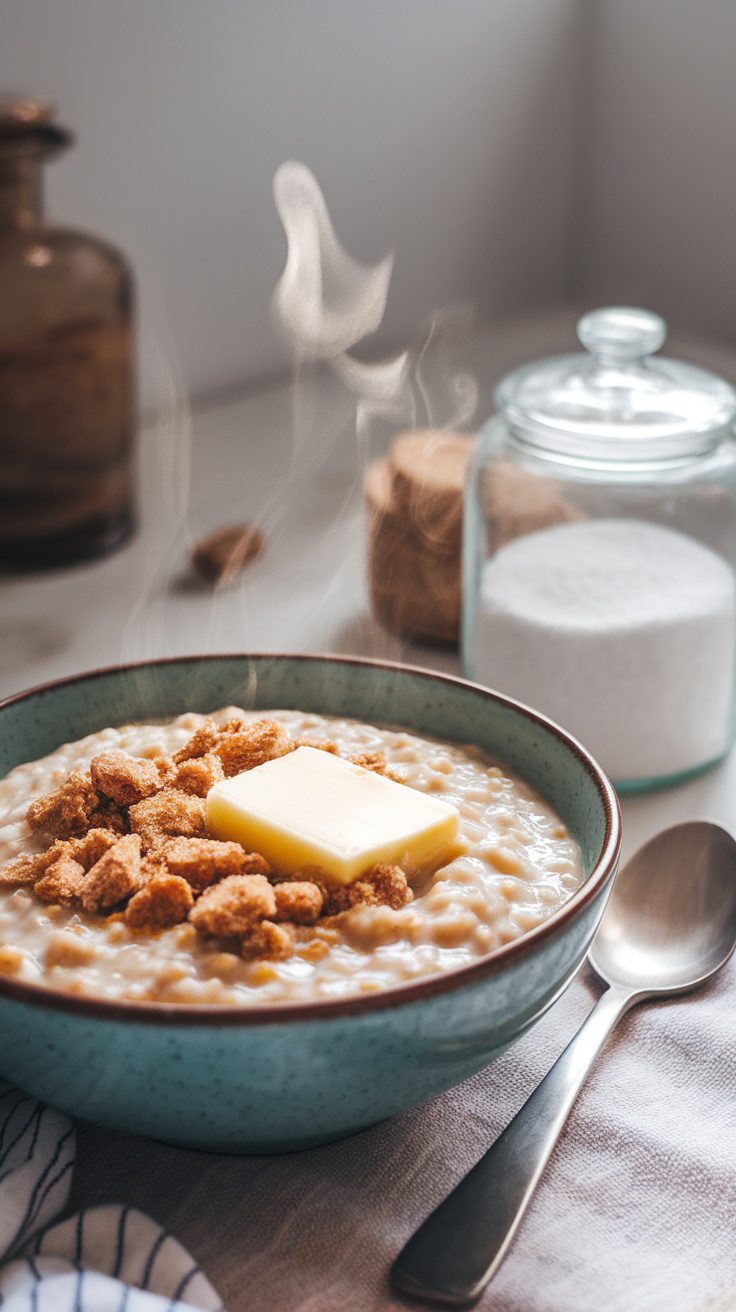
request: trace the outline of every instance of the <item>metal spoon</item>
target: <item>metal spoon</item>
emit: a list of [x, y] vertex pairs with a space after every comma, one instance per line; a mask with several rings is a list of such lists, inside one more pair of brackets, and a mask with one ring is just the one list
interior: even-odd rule
[[396, 1290], [428, 1301], [460, 1306], [476, 1301], [502, 1262], [581, 1087], [593, 1063], [617, 1022], [632, 1005], [650, 999], [684, 992], [700, 986], [723, 966], [736, 946], [736, 841], [724, 830], [709, 822], [695, 821], [674, 826], [646, 843], [620, 871], [588, 957], [594, 969], [608, 987], [564, 1052], [513, 1120], [471, 1171], [427, 1219], [403, 1248], [391, 1271]]

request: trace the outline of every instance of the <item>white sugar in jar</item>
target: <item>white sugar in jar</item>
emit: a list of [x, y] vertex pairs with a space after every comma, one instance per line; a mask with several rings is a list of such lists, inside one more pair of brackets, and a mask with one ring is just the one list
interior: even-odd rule
[[736, 623], [736, 590], [732, 568], [711, 549], [671, 529], [633, 520], [611, 519], [566, 524], [524, 535], [504, 546], [483, 568], [475, 640], [475, 676], [501, 692], [530, 703], [560, 723], [583, 742], [613, 778], [629, 783], [686, 772], [720, 757], [728, 747], [733, 684]]
[[667, 331], [660, 317], [637, 309], [613, 308], [588, 314], [577, 327], [586, 352], [525, 366], [503, 380], [496, 394], [500, 412], [481, 433], [470, 471], [464, 508], [462, 649], [465, 675], [546, 713], [579, 738], [624, 792], [671, 784], [718, 761], [733, 745], [736, 632], [736, 444], [733, 439], [736, 394], [728, 382], [702, 369], [655, 355]]

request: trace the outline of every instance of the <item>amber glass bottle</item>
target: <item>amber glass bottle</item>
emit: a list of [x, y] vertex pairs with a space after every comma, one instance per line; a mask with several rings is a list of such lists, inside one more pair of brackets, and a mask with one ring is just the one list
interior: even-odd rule
[[42, 165], [73, 142], [69, 133], [52, 121], [51, 107], [37, 99], [0, 98], [0, 566], [6, 570], [56, 566], [111, 552], [130, 534], [134, 520], [134, 395], [132, 281], [127, 263], [117, 249], [94, 237], [50, 224], [42, 217]]

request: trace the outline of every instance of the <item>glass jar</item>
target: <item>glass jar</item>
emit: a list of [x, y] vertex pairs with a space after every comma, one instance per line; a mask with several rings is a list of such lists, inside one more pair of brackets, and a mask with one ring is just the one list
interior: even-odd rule
[[733, 441], [736, 394], [726, 380], [670, 358], [650, 358], [666, 340], [666, 324], [656, 315], [638, 309], [610, 308], [587, 314], [577, 326], [585, 352], [520, 368], [502, 381], [496, 393], [499, 414], [488, 423], [477, 444], [466, 489], [463, 538], [463, 659], [466, 675], [529, 704], [564, 725], [598, 758], [621, 790], [640, 790], [677, 782], [720, 760], [733, 743], [736, 634], [736, 446]]
[[0, 565], [10, 569], [58, 565], [104, 554], [125, 540], [133, 526], [134, 383], [131, 273], [123, 256], [116, 249], [92, 236], [57, 227], [43, 218], [41, 194], [42, 166], [72, 142], [71, 135], [52, 121], [51, 109], [44, 101], [16, 98], [0, 99], [0, 456]]

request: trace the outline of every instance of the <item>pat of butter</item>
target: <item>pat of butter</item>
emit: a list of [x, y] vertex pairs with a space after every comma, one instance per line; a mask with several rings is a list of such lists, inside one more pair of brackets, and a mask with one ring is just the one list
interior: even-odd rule
[[455, 807], [319, 749], [303, 746], [290, 753], [214, 785], [207, 795], [208, 829], [220, 839], [236, 841], [264, 855], [277, 871], [293, 874], [307, 867], [318, 867], [334, 882], [349, 884], [372, 865], [385, 862], [405, 864], [416, 870], [440, 862], [457, 837], [459, 821]]

